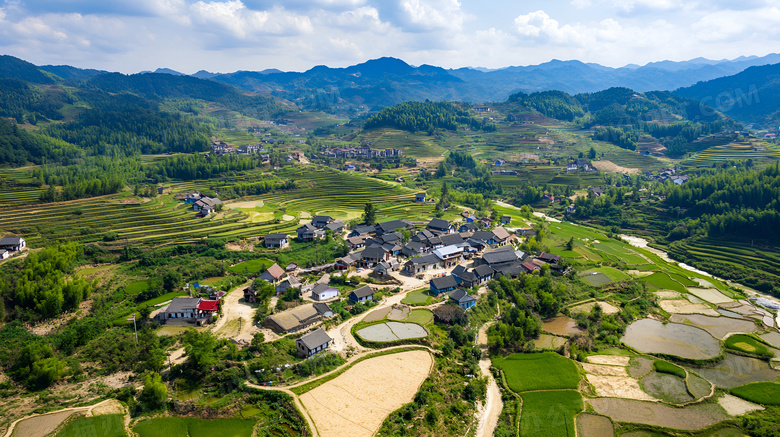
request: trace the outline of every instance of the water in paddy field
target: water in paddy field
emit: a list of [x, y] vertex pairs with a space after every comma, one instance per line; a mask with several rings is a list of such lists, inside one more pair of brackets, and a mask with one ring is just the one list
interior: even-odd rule
[[641, 319], [629, 325], [621, 341], [643, 353], [662, 353], [692, 359], [706, 359], [713, 358], [719, 355], [721, 351], [720, 344], [716, 339], [705, 330], [684, 324], [672, 323], [665, 324], [653, 319]]

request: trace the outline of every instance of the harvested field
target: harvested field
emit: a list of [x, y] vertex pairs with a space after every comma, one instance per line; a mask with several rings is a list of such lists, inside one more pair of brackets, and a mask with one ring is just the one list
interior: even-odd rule
[[413, 323], [389, 322], [373, 325], [359, 330], [355, 333], [365, 341], [380, 342], [387, 342], [408, 339], [424, 338], [428, 335], [427, 331], [420, 325]]
[[37, 437], [44, 436], [54, 431], [62, 422], [76, 412], [72, 410], [68, 410], [27, 418], [17, 423], [13, 432], [12, 437]]
[[387, 316], [390, 312], [392, 308], [390, 306], [385, 308], [378, 309], [371, 312], [363, 318], [363, 321], [368, 322], [372, 322], [381, 320]]
[[372, 436], [389, 414], [411, 400], [429, 373], [433, 361], [431, 355], [424, 351], [411, 351], [373, 358], [360, 362], [338, 377], [302, 395], [300, 399], [316, 425], [319, 435], [323, 437], [360, 436]]
[[112, 399], [102, 402], [98, 405], [91, 409], [91, 414], [94, 416], [100, 415], [117, 414], [124, 414], [124, 409], [122, 405], [119, 401]]
[[407, 307], [399, 307], [401, 308], [394, 307], [390, 313], [387, 317], [389, 320], [400, 321], [404, 320], [408, 315], [411, 310]]
[[693, 303], [685, 299], [678, 299], [676, 300], [661, 300], [659, 303], [662, 309], [669, 313], [676, 314], [701, 314], [711, 316], [719, 316], [718, 312], [705, 304]]
[[593, 160], [593, 167], [601, 171], [612, 173], [635, 174], [639, 174], [640, 170], [636, 168], [629, 168], [620, 166], [608, 160]]
[[620, 312], [620, 309], [611, 304], [607, 302], [590, 302], [583, 304], [579, 305], [570, 308], [570, 312], [584, 312], [589, 313], [593, 307], [597, 304], [602, 308], [604, 314], [615, 314]]
[[701, 404], [693, 405], [683, 408], [677, 408], [658, 403], [623, 399], [605, 398], [595, 398], [588, 401], [597, 413], [611, 417], [614, 421], [643, 424], [686, 430], [698, 430], [722, 421], [728, 418], [725, 412], [718, 404]]
[[668, 290], [662, 290], [654, 293], [659, 299], [678, 299], [682, 298], [682, 294], [676, 291]]
[[729, 389], [738, 386], [753, 382], [774, 381], [780, 376], [780, 372], [771, 368], [767, 362], [758, 359], [731, 354], [727, 354], [724, 360], [713, 367], [708, 367], [695, 369], [694, 371], [717, 386]]
[[688, 292], [708, 302], [715, 304], [720, 304], [730, 302], [734, 300], [726, 296], [716, 289], [712, 288], [687, 287]]
[[616, 366], [621, 366], [625, 367], [629, 365], [629, 361], [631, 360], [631, 357], [625, 356], [599, 355], [592, 355], [587, 357], [588, 362], [596, 364], [602, 364]]
[[580, 364], [586, 372], [594, 375], [607, 376], [628, 376], [628, 374], [625, 367], [614, 366], [610, 365], [603, 365], [587, 363], [580, 363]]
[[756, 327], [753, 321], [736, 319], [721, 316], [711, 317], [705, 315], [692, 314], [688, 315], [674, 315], [670, 318], [671, 322], [689, 324], [705, 330], [715, 337], [721, 339], [725, 338], [730, 333], [751, 333], [756, 331]]
[[753, 411], [762, 410], [765, 408], [761, 406], [729, 394], [726, 394], [717, 400], [718, 402], [728, 415], [737, 416], [749, 413]]
[[614, 435], [614, 428], [610, 419], [606, 417], [590, 414], [580, 414], [576, 420], [578, 435], [585, 437], [597, 437], [610, 436]]
[[558, 316], [546, 320], [543, 324], [542, 330], [549, 333], [559, 335], [567, 336], [578, 333], [583, 332], [583, 329], [578, 326], [572, 318], [565, 316]]
[[534, 340], [535, 348], [540, 349], [545, 349], [556, 350], [562, 346], [567, 342], [566, 338], [555, 336], [547, 334], [541, 334], [538, 339]]
[[637, 379], [626, 376], [604, 376], [591, 374], [587, 374], [587, 379], [589, 383], [593, 385], [597, 396], [603, 397], [631, 399], [653, 401], [658, 400], [642, 390]]

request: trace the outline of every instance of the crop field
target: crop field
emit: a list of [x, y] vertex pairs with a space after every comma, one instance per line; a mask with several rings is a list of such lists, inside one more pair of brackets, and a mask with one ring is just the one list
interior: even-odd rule
[[639, 255], [628, 246], [617, 242], [602, 242], [598, 243], [594, 243], [592, 247], [601, 252], [607, 255], [614, 260], [620, 262], [630, 265], [639, 265], [647, 263], [647, 260]]
[[407, 294], [401, 302], [408, 305], [419, 306], [423, 306], [432, 304], [434, 302], [434, 298], [426, 293], [427, 289], [422, 289], [413, 291]]
[[751, 336], [742, 334], [736, 334], [728, 337], [725, 341], [725, 346], [730, 349], [750, 354], [767, 357], [774, 357], [774, 352], [770, 351], [768, 347]]
[[582, 281], [594, 287], [599, 287], [607, 284], [612, 282], [609, 277], [602, 273], [596, 272], [592, 272], [581, 276]]
[[229, 271], [240, 274], [255, 275], [274, 264], [272, 261], [267, 259], [256, 259], [252, 260], [244, 261], [228, 268]]
[[607, 267], [600, 267], [592, 269], [587, 270], [583, 273], [597, 272], [605, 275], [612, 281], [616, 282], [630, 279], [630, 276], [623, 272], [615, 268], [606, 266]]
[[749, 142], [734, 142], [705, 149], [680, 162], [680, 165], [685, 168], [710, 168], [714, 165], [724, 164], [724, 162], [753, 160], [755, 164], [760, 165], [770, 164], [777, 160], [780, 160], [780, 148], [774, 144], [757, 141], [751, 141]]
[[732, 394], [741, 398], [755, 403], [767, 405], [780, 405], [780, 383], [772, 382], [756, 382], [731, 389]]
[[665, 373], [677, 376], [681, 378], [685, 378], [687, 374], [685, 370], [678, 366], [668, 362], [661, 360], [655, 360], [653, 363], [653, 369], [657, 372], [661, 373]]
[[300, 399], [315, 424], [319, 435], [323, 437], [339, 437], [343, 436], [368, 437], [375, 433], [389, 413], [411, 401], [430, 371], [433, 360], [428, 351], [409, 351], [367, 359], [358, 363], [339, 376], [301, 395]]
[[582, 398], [579, 392], [571, 390], [559, 390], [521, 393], [523, 403], [520, 424], [520, 435], [525, 436], [576, 436], [574, 418], [584, 408]]
[[406, 322], [415, 323], [422, 325], [430, 324], [433, 320], [433, 314], [430, 310], [426, 309], [413, 309], [405, 319]]
[[140, 421], [132, 429], [141, 437], [208, 437], [217, 435], [227, 437], [249, 437], [253, 435], [253, 431], [256, 421], [249, 419], [216, 419], [210, 420], [185, 417], [162, 417]]
[[107, 415], [100, 415], [88, 417], [80, 417], [67, 424], [61, 431], [56, 434], [56, 437], [78, 437], [91, 436], [112, 437], [127, 437], [124, 427], [124, 415], [120, 414], [109, 414]]
[[504, 372], [509, 388], [518, 393], [525, 391], [532, 390], [576, 389], [580, 381], [580, 376], [574, 362], [553, 352], [544, 352], [531, 354], [513, 354], [503, 358], [493, 358], [493, 365]]
[[52, 432], [64, 421], [74, 413], [75, 411], [67, 410], [49, 414], [41, 415], [32, 417], [22, 420], [16, 424], [14, 431], [11, 437], [33, 437], [44, 436]]
[[707, 367], [694, 369], [694, 371], [714, 384], [719, 387], [728, 389], [754, 382], [775, 382], [780, 375], [780, 371], [772, 369], [765, 360], [731, 354], [727, 354], [723, 361], [712, 367]]
[[656, 289], [663, 290], [672, 290], [684, 293], [688, 290], [683, 285], [672, 279], [666, 272], [657, 272], [639, 279], [639, 281], [644, 282], [655, 287]]
[[729, 267], [738, 268], [744, 268], [749, 265], [751, 270], [760, 270], [780, 282], [780, 250], [775, 247], [737, 239], [709, 238], [699, 238], [676, 243], [669, 246], [668, 251], [672, 254], [679, 254], [685, 259], [690, 259], [702, 268], [707, 269], [712, 267], [719, 268]]

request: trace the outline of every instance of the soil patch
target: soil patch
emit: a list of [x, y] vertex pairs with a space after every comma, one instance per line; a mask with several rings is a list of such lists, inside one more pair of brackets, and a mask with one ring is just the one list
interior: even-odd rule
[[260, 200], [253, 200], [255, 201], [233, 202], [229, 202], [225, 204], [225, 206], [232, 209], [238, 209], [236, 208], [245, 209], [259, 208], [264, 206], [264, 201]]
[[588, 373], [596, 375], [605, 376], [619, 376], [624, 377], [629, 376], [627, 371], [625, 367], [614, 366], [610, 365], [603, 365], [587, 363], [580, 363], [584, 370]]
[[400, 321], [404, 320], [408, 315], [410, 311], [409, 307], [394, 307], [388, 316], [388, 320]]
[[628, 168], [620, 166], [608, 160], [597, 160], [592, 162], [593, 167], [601, 171], [609, 172], [613, 173], [634, 174], [639, 174], [641, 170], [634, 168]]
[[726, 296], [716, 289], [712, 288], [708, 288], [688, 287], [687, 290], [692, 294], [708, 302], [715, 304], [720, 304], [734, 301], [732, 299]]
[[668, 290], [662, 290], [654, 293], [659, 299], [678, 299], [682, 298], [682, 294], [676, 291]]
[[610, 436], [614, 435], [614, 428], [610, 419], [606, 417], [592, 414], [580, 414], [576, 420], [578, 435], [585, 437], [597, 437]]
[[112, 399], [105, 401], [94, 407], [91, 411], [91, 415], [95, 416], [98, 415], [119, 414], [123, 414], [125, 413], [124, 409], [119, 401]]
[[392, 308], [390, 307], [386, 307], [384, 308], [378, 309], [371, 312], [362, 319], [366, 322], [371, 322], [381, 320], [387, 316], [390, 312]]
[[762, 410], [764, 409], [764, 407], [739, 398], [729, 394], [726, 394], [717, 400], [718, 402], [729, 415], [733, 416], [737, 416], [749, 413], [753, 411]]
[[624, 367], [628, 366], [631, 357], [625, 356], [599, 355], [592, 355], [587, 357], [588, 362], [596, 364], [602, 364], [616, 366], [620, 366]]
[[669, 313], [676, 314], [701, 314], [711, 316], [719, 316], [718, 312], [705, 304], [693, 303], [685, 299], [670, 300], [661, 300], [659, 303], [662, 309]]
[[285, 214], [282, 216], [282, 220], [285, 221], [291, 221], [295, 219], [295, 217], [291, 215]]
[[610, 417], [617, 422], [638, 423], [677, 429], [694, 430], [702, 429], [729, 418], [720, 406], [715, 404], [699, 404], [681, 408], [672, 407], [659, 403], [622, 399], [596, 398], [588, 400], [596, 412]]
[[77, 411], [67, 410], [28, 418], [18, 422], [14, 428], [13, 437], [38, 437], [47, 435], [53, 431], [66, 419]]
[[300, 399], [316, 425], [319, 435], [323, 437], [340, 437], [345, 435], [358, 437], [374, 435], [388, 415], [413, 399], [414, 395], [429, 373], [432, 363], [432, 356], [427, 351], [410, 351], [368, 359], [357, 364], [338, 377], [302, 395]]
[[589, 313], [593, 307], [597, 304], [602, 308], [604, 314], [615, 314], [620, 312], [620, 309], [609, 303], [605, 302], [589, 302], [584, 304], [583, 304], [570, 308], [570, 312], [584, 312]]
[[656, 399], [642, 390], [637, 380], [627, 376], [605, 376], [589, 374], [587, 376], [588, 381], [594, 388], [597, 396], [603, 397], [655, 401]]

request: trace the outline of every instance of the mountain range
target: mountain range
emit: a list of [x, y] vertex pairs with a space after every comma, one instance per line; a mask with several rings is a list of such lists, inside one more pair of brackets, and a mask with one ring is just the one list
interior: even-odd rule
[[[157, 98], [187, 98], [229, 101], [234, 108], [246, 103], [235, 93], [271, 96], [304, 110], [317, 110], [354, 114], [376, 111], [384, 107], [405, 101], [444, 100], [478, 103], [503, 101], [516, 92], [529, 93], [548, 90], [559, 90], [570, 94], [589, 93], [615, 87], [624, 87], [637, 91], [672, 90], [684, 97], [703, 99], [718, 97], [724, 101], [722, 93], [755, 90], [755, 100], [745, 105], [745, 98], [738, 96], [733, 105], [718, 109], [745, 123], [773, 124], [780, 106], [775, 98], [780, 94], [780, 53], [760, 57], [742, 57], [730, 60], [712, 60], [700, 58], [680, 62], [666, 61], [612, 68], [590, 63], [556, 60], [533, 66], [516, 66], [495, 70], [475, 68], [446, 69], [429, 65], [412, 66], [397, 58], [380, 58], [344, 68], [317, 66], [303, 72], [284, 72], [276, 69], [215, 73], [202, 70], [190, 76], [167, 68], [130, 75], [63, 65], [37, 66], [12, 56], [0, 56], [0, 78], [18, 79], [41, 84], [63, 83], [115, 93], [126, 92]], [[710, 102], [715, 107], [720, 102]]]

